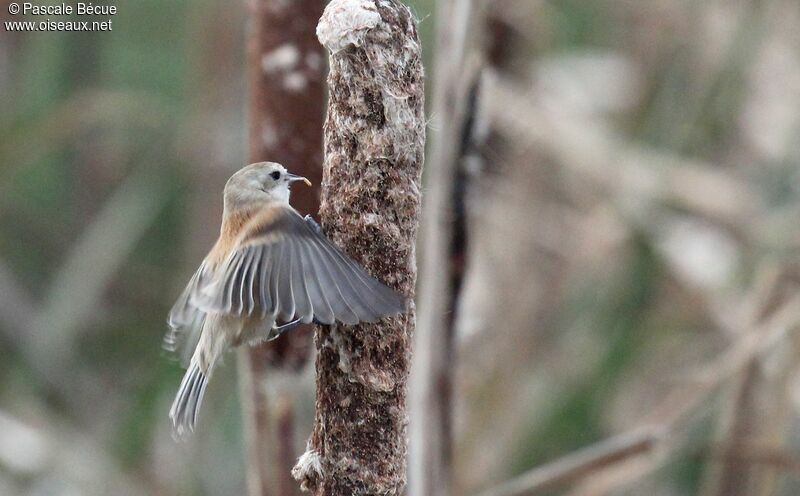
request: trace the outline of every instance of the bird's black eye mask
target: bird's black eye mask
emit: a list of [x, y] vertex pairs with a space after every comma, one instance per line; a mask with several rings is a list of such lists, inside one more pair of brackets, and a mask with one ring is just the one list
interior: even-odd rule
[[274, 180], [279, 180], [281, 176], [281, 174], [279, 171], [275, 171], [271, 173], [270, 172], [270, 177]]

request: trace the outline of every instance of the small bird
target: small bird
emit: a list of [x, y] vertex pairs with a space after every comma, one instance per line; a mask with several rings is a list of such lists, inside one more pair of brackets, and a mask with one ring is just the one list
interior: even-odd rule
[[169, 413], [176, 437], [181, 438], [193, 432], [206, 387], [215, 365], [224, 352], [231, 347], [256, 344], [273, 339], [302, 323], [332, 324], [336, 321], [351, 325], [361, 322], [375, 322], [386, 316], [403, 312], [407, 306], [405, 298], [369, 275], [321, 234], [319, 226], [310, 216], [302, 217], [289, 203], [291, 184], [300, 181], [311, 184], [306, 178], [289, 173], [282, 165], [271, 162], [259, 162], [247, 166], [237, 172], [228, 180], [224, 189], [224, 207], [219, 239], [194, 274], [169, 313], [169, 331], [164, 340], [164, 347], [180, 356], [187, 369]]

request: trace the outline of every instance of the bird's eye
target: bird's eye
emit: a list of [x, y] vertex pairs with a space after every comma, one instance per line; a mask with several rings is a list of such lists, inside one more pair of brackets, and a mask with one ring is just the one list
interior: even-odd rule
[[278, 171], [275, 171], [271, 173], [270, 176], [272, 179], [276, 180], [280, 179], [281, 175], [282, 174]]

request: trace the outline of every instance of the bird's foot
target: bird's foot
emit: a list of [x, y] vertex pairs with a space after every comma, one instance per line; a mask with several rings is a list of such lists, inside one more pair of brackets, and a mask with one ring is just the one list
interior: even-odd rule
[[270, 336], [269, 340], [275, 339], [285, 332], [289, 331], [300, 325], [302, 323], [300, 318], [298, 318], [282, 325], [273, 327], [270, 331]]
[[304, 221], [317, 233], [320, 233], [321, 229], [321, 226], [312, 218], [310, 214], [308, 214], [304, 217]]
[[[295, 328], [303, 324], [302, 319], [298, 318], [287, 323], [277, 326], [273, 327], [270, 331], [268, 341], [274, 340], [282, 334]], [[321, 324], [315, 317], [312, 321], [312, 323], [317, 324]]]

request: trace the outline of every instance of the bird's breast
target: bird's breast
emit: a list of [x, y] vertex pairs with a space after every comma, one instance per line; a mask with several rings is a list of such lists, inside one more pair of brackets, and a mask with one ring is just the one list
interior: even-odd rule
[[220, 236], [208, 256], [208, 261], [213, 265], [217, 265], [223, 262], [231, 253], [236, 248], [238, 241], [248, 224], [254, 217], [257, 213], [259, 209], [241, 209], [230, 212], [226, 212], [223, 216], [222, 225], [220, 231]]

